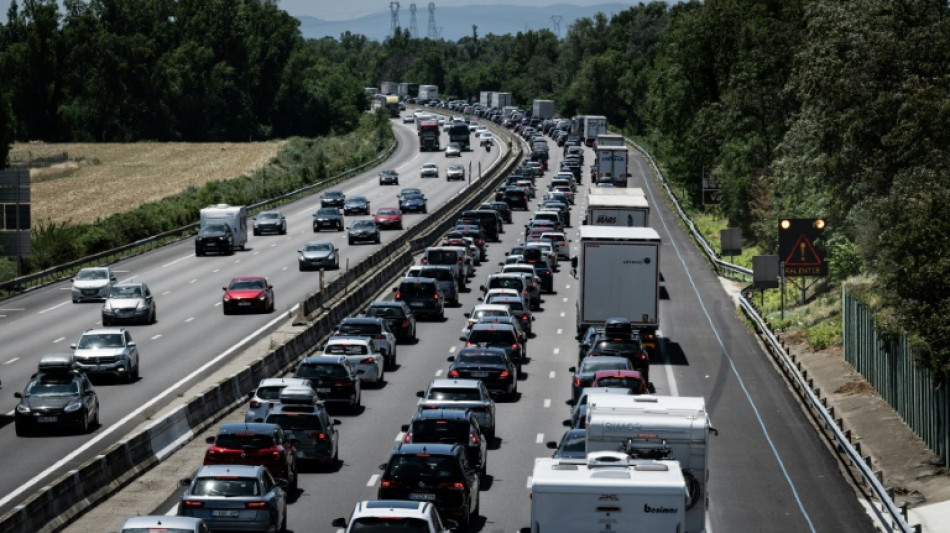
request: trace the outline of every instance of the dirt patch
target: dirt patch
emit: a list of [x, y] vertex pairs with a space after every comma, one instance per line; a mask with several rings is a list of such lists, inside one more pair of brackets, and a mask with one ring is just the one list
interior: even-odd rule
[[834, 392], [837, 394], [855, 395], [864, 394], [871, 394], [875, 393], [875, 389], [869, 383], [862, 381], [857, 382], [851, 382], [837, 388]]
[[63, 144], [35, 143], [15, 144], [11, 150], [29, 153], [33, 159], [68, 153], [67, 162], [31, 170], [31, 214], [35, 225], [47, 221], [86, 223], [120, 212], [128, 211], [144, 203], [156, 201], [192, 186], [200, 186], [213, 181], [230, 179], [261, 169], [274, 158], [283, 141], [260, 143], [67, 143]]

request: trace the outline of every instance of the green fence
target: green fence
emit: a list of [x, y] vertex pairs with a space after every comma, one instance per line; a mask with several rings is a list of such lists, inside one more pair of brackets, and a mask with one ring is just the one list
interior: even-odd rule
[[945, 467], [950, 466], [950, 395], [946, 386], [938, 387], [933, 385], [931, 371], [916, 364], [913, 351], [904, 335], [894, 342], [883, 341], [877, 334], [873, 316], [867, 308], [842, 290], [844, 355], [845, 359], [874, 386], [882, 398], [892, 406], [906, 423], [940, 458]]

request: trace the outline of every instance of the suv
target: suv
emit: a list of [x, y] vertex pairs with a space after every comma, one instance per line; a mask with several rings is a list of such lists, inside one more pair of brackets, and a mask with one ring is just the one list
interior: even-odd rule
[[503, 225], [503, 220], [497, 210], [490, 209], [463, 210], [459, 218], [468, 219], [475, 219], [479, 221], [479, 225], [484, 232], [487, 240], [498, 242], [500, 239], [500, 234], [504, 232]]
[[32, 376], [22, 393], [18, 392], [13, 394], [19, 401], [14, 411], [15, 432], [17, 436], [28, 436], [41, 429], [58, 429], [68, 426], [74, 426], [84, 434], [99, 425], [99, 402], [94, 387], [85, 374], [75, 369], [72, 354], [50, 354], [42, 357], [38, 366], [38, 372]]
[[118, 321], [127, 321], [145, 324], [154, 324], [157, 320], [157, 307], [150, 289], [144, 282], [127, 282], [113, 285], [101, 311], [102, 321], [102, 326], [109, 326]]
[[344, 218], [338, 207], [321, 207], [313, 215], [313, 232], [321, 231], [324, 228], [334, 229], [337, 231], [343, 231], [344, 227]]
[[367, 336], [371, 338], [374, 348], [383, 354], [387, 370], [395, 370], [397, 358], [397, 343], [396, 338], [384, 319], [375, 317], [348, 317], [343, 319], [335, 331], [334, 336]]
[[439, 283], [447, 300], [456, 306], [459, 302], [459, 288], [452, 267], [444, 265], [416, 265], [409, 268], [405, 277], [423, 277], [436, 279]]
[[519, 209], [527, 211], [528, 209], [528, 201], [527, 192], [521, 188], [516, 186], [511, 185], [506, 187], [502, 193], [502, 200], [509, 205], [510, 209]]
[[583, 389], [591, 386], [595, 376], [600, 370], [633, 370], [632, 365], [629, 360], [623, 357], [611, 356], [587, 356], [575, 367], [573, 366], [568, 369], [573, 374], [572, 381], [572, 400], [577, 401]]
[[515, 362], [519, 369], [527, 358], [525, 346], [514, 325], [499, 323], [476, 323], [471, 328], [465, 340], [467, 346], [497, 347], [505, 350], [511, 360]]
[[344, 533], [355, 533], [366, 531], [388, 530], [421, 533], [449, 533], [453, 529], [459, 528], [454, 520], [442, 520], [437, 509], [432, 503], [403, 500], [373, 500], [357, 502], [348, 522], [342, 517], [333, 520], [332, 526], [338, 528], [345, 529]]
[[537, 287], [532, 288], [530, 280], [527, 275], [517, 272], [506, 274], [502, 273], [490, 275], [485, 285], [480, 287], [484, 295], [489, 290], [495, 288], [509, 288], [517, 290], [529, 303], [530, 306], [535, 310], [540, 308], [540, 289]]
[[281, 400], [280, 396], [283, 390], [288, 387], [305, 387], [310, 388], [310, 383], [307, 379], [289, 378], [264, 378], [259, 384], [252, 396], [245, 413], [245, 422], [263, 422], [266, 416], [270, 410], [280, 405]]
[[203, 256], [210, 252], [218, 253], [228, 255], [234, 255], [234, 237], [232, 229], [227, 223], [206, 223], [200, 229], [195, 240], [195, 248], [196, 256]]
[[491, 347], [470, 347], [461, 349], [455, 356], [448, 356], [452, 364], [447, 374], [448, 378], [471, 379], [478, 379], [483, 383], [490, 393], [503, 395], [510, 400], [517, 398], [517, 383], [519, 372], [516, 364], [511, 360], [503, 349]]
[[321, 207], [334, 207], [343, 208], [346, 198], [345, 194], [341, 191], [337, 190], [328, 190], [320, 195]]
[[[178, 507], [178, 515], [203, 519], [212, 530], [229, 529], [239, 529], [249, 531], [286, 531], [287, 505], [286, 481], [275, 480], [266, 468], [259, 466], [221, 465], [201, 467], [192, 479], [181, 480], [189, 487], [183, 494]], [[172, 522], [167, 522], [157, 531], [164, 531]]]
[[373, 301], [365, 310], [364, 315], [368, 317], [381, 318], [385, 320], [389, 327], [399, 341], [406, 342], [412, 342], [416, 340], [416, 321], [415, 316], [410, 308], [405, 302], [392, 300], [382, 301]]
[[417, 411], [410, 424], [400, 427], [405, 434], [402, 442], [409, 443], [425, 443], [458, 444], [464, 447], [470, 464], [479, 470], [482, 475], [486, 475], [487, 467], [487, 445], [477, 420], [472, 412], [466, 409], [428, 409]]
[[373, 383], [377, 387], [381, 387], [385, 377], [385, 358], [374, 344], [371, 337], [363, 335], [338, 336], [334, 335], [328, 341], [326, 345], [319, 348], [322, 355], [345, 357], [355, 369], [361, 381]]
[[[339, 442], [340, 438], [339, 432], [336, 428], [341, 422], [337, 419], [330, 419], [322, 403], [314, 403], [315, 394], [309, 386], [299, 389], [292, 387], [287, 387], [281, 397], [281, 404], [267, 414], [266, 423], [279, 425], [285, 433], [286, 438], [295, 441], [294, 448], [295, 457], [297, 461], [317, 462], [326, 466], [332, 466], [338, 463]], [[309, 394], [298, 394], [298, 390]]]
[[291, 491], [296, 491], [298, 480], [296, 458], [293, 439], [288, 439], [279, 425], [264, 423], [231, 423], [220, 426], [217, 435], [207, 437], [206, 442], [210, 444], [205, 453], [203, 465], [249, 465], [265, 467], [273, 477], [287, 481]]
[[108, 299], [111, 289], [117, 282], [115, 274], [107, 267], [91, 267], [81, 269], [72, 280], [73, 283], [71, 291], [73, 303], [78, 303], [86, 301], [99, 301]]
[[258, 237], [264, 233], [275, 233], [279, 235], [286, 235], [287, 231], [287, 226], [286, 219], [282, 212], [275, 210], [261, 212], [251, 219], [254, 221], [253, 226], [253, 234]]
[[476, 379], [434, 379], [425, 391], [418, 391], [416, 394], [420, 399], [417, 405], [417, 410], [435, 409], [470, 409], [474, 414], [484, 435], [491, 441], [495, 436], [495, 404], [483, 382]]
[[464, 262], [465, 263], [467, 252], [465, 248], [452, 246], [440, 246], [436, 247], [429, 247], [425, 249], [422, 259], [423, 265], [444, 265], [452, 268], [460, 289], [464, 289], [466, 285], [467, 275]]
[[74, 351], [74, 363], [77, 369], [89, 374], [105, 374], [117, 377], [130, 383], [136, 380], [139, 374], [139, 354], [130, 334], [125, 328], [89, 329], [82, 334], [78, 343], [69, 345]]
[[382, 500], [393, 499], [433, 502], [441, 516], [457, 520], [461, 530], [468, 530], [473, 517], [478, 516], [480, 483], [478, 470], [469, 462], [462, 446], [455, 444], [414, 444], [400, 443], [395, 446], [387, 463], [379, 466], [383, 471], [377, 497]]
[[481, 209], [492, 209], [498, 211], [501, 216], [504, 223], [512, 223], [512, 214], [510, 206], [506, 203], [501, 201], [492, 201], [483, 203], [478, 207]]
[[309, 380], [311, 386], [322, 400], [327, 403], [345, 403], [354, 414], [359, 413], [361, 406], [361, 383], [356, 370], [345, 357], [339, 356], [319, 355], [304, 358], [297, 367], [293, 377]]
[[444, 294], [438, 281], [432, 278], [414, 277], [403, 277], [395, 289], [395, 300], [406, 302], [412, 310], [415, 315], [420, 316], [424, 315], [440, 321], [445, 318], [444, 310], [445, 300]]
[[634, 370], [640, 371], [645, 381], [649, 383], [649, 371], [650, 363], [648, 354], [641, 344], [639, 337], [633, 330], [631, 324], [626, 319], [618, 318], [607, 319], [604, 327], [604, 331], [591, 340], [591, 344], [586, 355], [614, 355], [623, 357], [629, 360]]

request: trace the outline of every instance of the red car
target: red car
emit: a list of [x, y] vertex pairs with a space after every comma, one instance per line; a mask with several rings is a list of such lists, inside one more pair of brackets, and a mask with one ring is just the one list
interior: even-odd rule
[[640, 372], [635, 370], [602, 370], [596, 372], [591, 387], [598, 387], [623, 388], [631, 389], [632, 394], [649, 394], [646, 382]]
[[275, 304], [273, 288], [264, 277], [248, 276], [247, 277], [234, 277], [227, 286], [223, 287], [224, 293], [222, 304], [224, 314], [232, 314], [238, 312], [273, 312]]
[[203, 465], [234, 464], [264, 466], [275, 478], [287, 480], [291, 493], [296, 492], [298, 478], [295, 447], [296, 440], [287, 438], [279, 425], [266, 423], [229, 423], [221, 426], [216, 436], [207, 437], [206, 442], [211, 445], [206, 449]]
[[374, 221], [380, 229], [390, 229], [403, 230], [403, 220], [402, 215], [398, 208], [392, 207], [383, 207], [378, 210], [374, 217]]

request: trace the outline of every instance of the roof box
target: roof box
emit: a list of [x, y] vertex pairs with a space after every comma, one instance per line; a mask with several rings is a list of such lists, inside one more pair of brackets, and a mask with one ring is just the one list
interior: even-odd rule
[[281, 392], [279, 397], [281, 404], [294, 405], [307, 405], [312, 406], [317, 403], [317, 397], [315, 392], [311, 387], [297, 386], [286, 386]]
[[68, 372], [74, 369], [74, 358], [73, 354], [58, 353], [54, 354], [44, 355], [41, 359], [38, 366], [38, 370], [44, 372]]
[[605, 335], [609, 337], [618, 336], [629, 336], [635, 333], [632, 325], [628, 318], [616, 317], [614, 318], [610, 318], [606, 320], [604, 328]]

